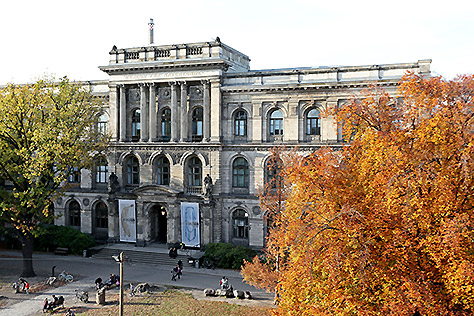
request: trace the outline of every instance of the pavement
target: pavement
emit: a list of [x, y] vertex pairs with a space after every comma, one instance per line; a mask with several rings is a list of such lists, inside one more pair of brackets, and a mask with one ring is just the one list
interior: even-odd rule
[[[73, 255], [61, 256], [48, 253], [33, 253], [33, 260], [34, 270], [39, 277], [46, 278], [51, 275], [52, 266], [56, 266], [55, 271], [56, 276], [63, 271], [67, 271], [74, 276], [74, 282], [61, 287], [49, 290], [38, 295], [30, 294], [27, 300], [21, 301], [6, 308], [0, 308], [0, 316], [15, 315], [34, 315], [41, 310], [43, 299], [53, 294], [65, 296], [66, 304], [74, 299], [74, 289], [81, 289], [90, 290], [94, 285], [94, 280], [99, 277], [106, 281], [111, 273], [119, 274], [119, 264], [111, 260], [88, 258]], [[171, 270], [174, 266], [133, 263], [124, 263], [124, 284], [145, 282], [151, 285], [157, 285], [190, 289], [218, 288], [220, 279], [225, 276], [229, 279], [229, 283], [237, 290], [250, 291], [257, 300], [273, 300], [271, 295], [245, 283], [239, 271], [231, 270], [195, 268], [184, 262], [183, 274], [182, 278], [176, 281], [171, 281]], [[22, 256], [21, 251], [5, 250], [0, 250], [0, 275], [20, 275], [22, 268]], [[120, 245], [120, 250], [124, 251], [125, 256], [129, 245]], [[94, 300], [91, 294], [89, 299]]]

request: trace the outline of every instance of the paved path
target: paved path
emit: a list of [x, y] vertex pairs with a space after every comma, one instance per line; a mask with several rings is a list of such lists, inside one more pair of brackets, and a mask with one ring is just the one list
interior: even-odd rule
[[[74, 282], [59, 288], [52, 289], [39, 295], [30, 294], [29, 300], [12, 305], [7, 309], [0, 309], [0, 316], [6, 316], [35, 315], [42, 307], [42, 302], [46, 296], [50, 298], [52, 294], [65, 296], [66, 306], [71, 306], [74, 301], [74, 289], [90, 289], [94, 284], [94, 280], [98, 277], [107, 280], [110, 273], [119, 274], [119, 265], [111, 260], [88, 258], [77, 256], [60, 256], [43, 253], [33, 253], [34, 269], [37, 274], [45, 278], [51, 274], [51, 267], [56, 266], [55, 275], [65, 270], [74, 275]], [[145, 282], [158, 285], [177, 286], [192, 289], [217, 288], [219, 280], [225, 275], [229, 278], [229, 283], [236, 289], [251, 291], [256, 298], [265, 299], [271, 299], [270, 295], [243, 282], [239, 272], [231, 270], [223, 270], [197, 269], [185, 264], [182, 279], [175, 281], [171, 281], [171, 272], [172, 266], [165, 266], [138, 264], [131, 263], [124, 266], [125, 284], [132, 282]], [[22, 262], [21, 251], [0, 251], [0, 269], [11, 275], [17, 275], [21, 274]], [[90, 295], [91, 301], [96, 298]]]

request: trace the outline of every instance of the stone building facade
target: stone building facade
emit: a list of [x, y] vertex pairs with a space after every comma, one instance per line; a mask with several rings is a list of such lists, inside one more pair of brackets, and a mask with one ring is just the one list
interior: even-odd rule
[[344, 102], [372, 84], [380, 85], [388, 92], [395, 94], [397, 83], [406, 71], [429, 75], [431, 60], [423, 60], [413, 63], [347, 67], [330, 67], [259, 70], [250, 70], [248, 56], [216, 40], [212, 42], [119, 49], [114, 46], [110, 53], [110, 64], [99, 68], [109, 75], [109, 80], [84, 83], [98, 96], [105, 100], [104, 110], [99, 127], [110, 134], [112, 142], [107, 154], [96, 158], [97, 163], [93, 170], [79, 170], [69, 180], [76, 185], [54, 204], [58, 224], [74, 226], [103, 240], [121, 240], [121, 200], [134, 202], [133, 217], [129, 222], [135, 230], [130, 241], [142, 245], [155, 241], [169, 243], [182, 242], [185, 223], [182, 203], [190, 203], [198, 207], [197, 226], [200, 246], [212, 242], [223, 242], [260, 248], [264, 245], [266, 229], [264, 215], [259, 207], [257, 192], [265, 180], [270, 149], [276, 145], [296, 146], [303, 152], [311, 152], [323, 146], [342, 146], [340, 131], [332, 117], [322, 117], [321, 112], [328, 107], [342, 106]]

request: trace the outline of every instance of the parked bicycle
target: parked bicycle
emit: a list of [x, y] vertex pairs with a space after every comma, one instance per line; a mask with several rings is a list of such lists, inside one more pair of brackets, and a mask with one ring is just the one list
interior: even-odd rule
[[87, 291], [83, 290], [75, 289], [76, 304], [78, 300], [79, 300], [85, 303], [88, 303], [88, 299], [89, 299]]
[[73, 275], [72, 275], [65, 271], [64, 271], [59, 274], [58, 279], [61, 281], [69, 282], [73, 282]]

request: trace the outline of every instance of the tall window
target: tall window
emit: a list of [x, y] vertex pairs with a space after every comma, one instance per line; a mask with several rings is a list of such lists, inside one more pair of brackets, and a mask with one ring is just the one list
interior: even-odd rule
[[96, 204], [95, 211], [95, 219], [96, 227], [99, 228], [108, 228], [108, 210], [107, 206], [104, 202], [100, 202]]
[[171, 132], [171, 110], [168, 108], [166, 108], [162, 111], [161, 116], [161, 132], [162, 140], [164, 141], [168, 141], [170, 140]]
[[247, 134], [247, 115], [245, 111], [241, 110], [240, 110], [236, 113], [235, 117], [234, 126], [234, 135], [239, 136], [246, 136]]
[[68, 182], [71, 183], [77, 184], [81, 182], [81, 173], [79, 168], [77, 167], [72, 167], [71, 170], [71, 172], [68, 178]]
[[244, 188], [248, 188], [249, 186], [249, 166], [247, 161], [243, 158], [239, 157], [240, 158], [235, 159], [233, 163], [232, 170], [233, 168], [233, 187]]
[[138, 140], [140, 137], [140, 109], [135, 109], [132, 113], [132, 120], [131, 118], [132, 126], [132, 140]]
[[194, 141], [198, 141], [202, 140], [203, 132], [203, 109], [200, 107], [193, 109], [192, 116], [192, 140]]
[[248, 214], [244, 210], [240, 209], [234, 211], [232, 215], [233, 231], [233, 237], [236, 238], [248, 238]]
[[73, 200], [73, 201], [70, 202], [69, 207], [69, 225], [72, 226], [80, 227], [81, 225], [81, 221], [80, 206], [78, 202]]
[[162, 156], [157, 159], [156, 166], [156, 183], [160, 185], [169, 185], [170, 177], [170, 165], [169, 161], [166, 157]]
[[134, 185], [138, 185], [139, 183], [139, 163], [137, 158], [135, 157], [130, 157], [127, 162], [127, 184]]
[[321, 124], [320, 113], [317, 109], [313, 108], [308, 112], [306, 120], [306, 134], [309, 135], [320, 135]]
[[104, 157], [100, 157], [96, 160], [95, 169], [95, 180], [96, 184], [105, 184], [107, 183], [108, 175], [108, 165], [107, 161]]
[[271, 157], [267, 162], [266, 166], [265, 177], [265, 181], [268, 188], [272, 188], [273, 189], [278, 187], [281, 183], [282, 177], [281, 179], [280, 172], [282, 168], [282, 161], [278, 158]]
[[192, 157], [190, 160], [188, 167], [188, 185], [191, 187], [201, 187], [202, 183], [202, 168], [201, 161], [196, 157]]
[[283, 135], [283, 114], [280, 110], [276, 110], [271, 113], [270, 118], [270, 135]]
[[104, 112], [99, 118], [98, 125], [98, 132], [100, 132], [102, 134], [106, 134], [107, 132], [107, 116]]

